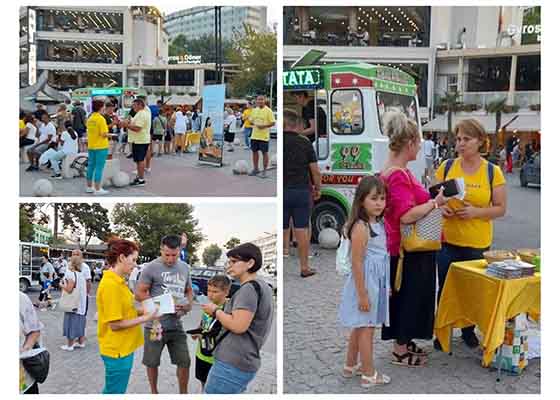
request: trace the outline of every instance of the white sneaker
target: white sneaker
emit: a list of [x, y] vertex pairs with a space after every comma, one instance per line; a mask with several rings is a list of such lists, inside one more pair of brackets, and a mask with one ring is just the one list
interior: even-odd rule
[[68, 351], [72, 351], [74, 350], [74, 346], [61, 345], [63, 346], [59, 347], [63, 350]]
[[77, 344], [74, 344], [75, 349], [76, 347], [79, 348], [84, 348], [86, 347], [85, 343], [81, 344], [79, 343], [75, 343]]
[[145, 172], [150, 173], [151, 173], [151, 168], [145, 168]]
[[110, 192], [109, 191], [102, 188], [99, 188], [101, 189], [95, 191], [94, 194], [94, 195], [98, 196], [96, 195], [106, 195]]
[[94, 193], [95, 191], [93, 187], [86, 187], [85, 192], [88, 193]]

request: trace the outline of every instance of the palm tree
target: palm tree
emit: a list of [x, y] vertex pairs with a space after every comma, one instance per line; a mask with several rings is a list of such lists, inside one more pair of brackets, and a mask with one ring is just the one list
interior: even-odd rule
[[452, 129], [452, 121], [453, 113], [457, 112], [461, 103], [460, 99], [461, 97], [460, 93], [456, 91], [451, 92], [445, 92], [444, 96], [440, 98], [440, 105], [443, 110], [447, 111], [448, 133], [448, 142], [447, 149], [449, 154], [451, 148], [455, 141]]
[[490, 154], [493, 154], [496, 150], [498, 134], [501, 128], [502, 122], [502, 114], [506, 107], [507, 99], [506, 97], [498, 99], [488, 103], [485, 107], [487, 114], [491, 114], [491, 113], [495, 114], [496, 118], [496, 123], [495, 134], [491, 135], [490, 142]]

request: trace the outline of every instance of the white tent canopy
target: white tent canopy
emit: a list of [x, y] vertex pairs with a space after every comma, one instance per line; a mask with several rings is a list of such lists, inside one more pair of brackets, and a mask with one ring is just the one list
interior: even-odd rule
[[[517, 115], [519, 116], [510, 124], [506, 127], [506, 131], [512, 131], [516, 130], [521, 131], [539, 131], [541, 128], [540, 117], [540, 113], [528, 114], [515, 114], [502, 114], [502, 126], [506, 124], [510, 121]], [[495, 133], [496, 125], [496, 119], [495, 114], [465, 113], [457, 113], [452, 116], [452, 125], [453, 127], [461, 120], [473, 118], [480, 122], [488, 134]], [[422, 131], [444, 132], [448, 132], [447, 119], [447, 113], [442, 115], [438, 115], [432, 120], [422, 126]]]

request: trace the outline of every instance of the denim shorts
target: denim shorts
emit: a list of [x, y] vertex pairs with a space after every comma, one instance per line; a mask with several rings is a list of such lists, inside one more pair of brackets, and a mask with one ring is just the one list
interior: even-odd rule
[[229, 364], [216, 360], [210, 370], [204, 389], [204, 394], [239, 394], [245, 392], [249, 383], [253, 380], [256, 375], [256, 372], [249, 372], [243, 371]]
[[300, 188], [284, 188], [283, 211], [283, 229], [289, 229], [289, 223], [291, 218], [293, 221], [293, 225], [295, 229], [304, 229], [308, 227], [311, 213], [311, 199], [309, 187], [303, 186]]
[[252, 152], [256, 152], [260, 151], [263, 153], [268, 153], [269, 149], [269, 142], [260, 140], [251, 139], [251, 150]]

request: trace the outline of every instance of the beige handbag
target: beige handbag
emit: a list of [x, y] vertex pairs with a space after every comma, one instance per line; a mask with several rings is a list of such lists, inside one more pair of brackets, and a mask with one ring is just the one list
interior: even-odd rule
[[75, 286], [71, 293], [65, 292], [67, 291], [62, 290], [62, 294], [57, 306], [57, 309], [64, 312], [75, 312], [78, 310], [80, 303], [80, 295], [77, 286], [78, 285], [77, 280], [77, 275], [74, 270], [74, 274], [76, 275]]

